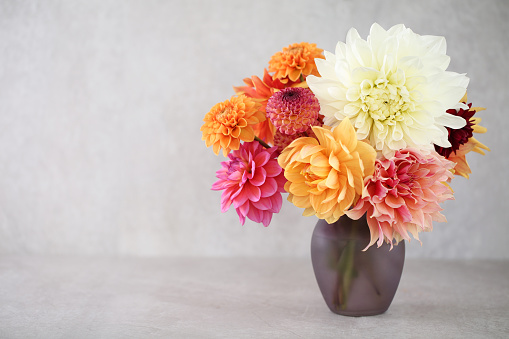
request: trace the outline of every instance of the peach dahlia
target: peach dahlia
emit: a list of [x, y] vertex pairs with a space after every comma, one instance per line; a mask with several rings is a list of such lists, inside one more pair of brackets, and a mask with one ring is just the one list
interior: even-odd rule
[[311, 127], [317, 138], [307, 137], [299, 138], [292, 142], [282, 153], [277, 160], [284, 171], [284, 175], [288, 181], [285, 185], [285, 190], [289, 193], [288, 200], [298, 207], [305, 209], [303, 215], [308, 216], [314, 215], [331, 223], [337, 221], [362, 193], [364, 186], [364, 178], [373, 173], [376, 154], [375, 150], [368, 144], [357, 140], [354, 129], [349, 120], [345, 119], [332, 131], [322, 127]]

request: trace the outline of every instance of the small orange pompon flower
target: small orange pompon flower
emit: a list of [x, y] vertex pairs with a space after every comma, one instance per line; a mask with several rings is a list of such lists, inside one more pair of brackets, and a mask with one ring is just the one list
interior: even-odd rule
[[272, 56], [269, 62], [269, 72], [275, 72], [272, 79], [279, 79], [281, 82], [286, 84], [289, 80], [292, 82], [296, 82], [300, 79], [301, 80], [311, 74], [319, 77], [314, 58], [326, 58], [322, 55], [323, 49], [316, 48], [316, 44], [312, 44], [305, 42], [293, 44], [283, 49], [283, 51], [278, 52]]
[[238, 97], [232, 96], [231, 99], [217, 104], [212, 107], [203, 120], [205, 122], [200, 129], [202, 132], [202, 138], [206, 143], [207, 147], [213, 146], [214, 153], [218, 155], [221, 148], [223, 149], [223, 155], [226, 157], [231, 150], [238, 150], [240, 146], [240, 141], [250, 142], [254, 140], [255, 136], [252, 126], [261, 122], [266, 119], [265, 115], [260, 109], [260, 104], [244, 95], [239, 95]]

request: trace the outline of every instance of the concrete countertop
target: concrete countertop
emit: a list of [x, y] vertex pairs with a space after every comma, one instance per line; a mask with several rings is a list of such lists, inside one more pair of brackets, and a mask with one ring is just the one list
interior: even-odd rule
[[0, 261], [0, 338], [7, 338], [307, 338], [395, 337], [408, 338], [509, 338], [509, 261], [471, 261], [407, 260], [397, 294], [389, 310], [384, 315], [356, 318], [340, 316], [329, 311], [318, 289], [309, 259], [297, 258], [125, 258], [36, 256], [1, 256]]

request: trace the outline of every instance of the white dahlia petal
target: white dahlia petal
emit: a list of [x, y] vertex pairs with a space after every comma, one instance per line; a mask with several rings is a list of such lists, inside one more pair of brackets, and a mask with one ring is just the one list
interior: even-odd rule
[[[334, 69], [335, 64], [333, 61], [321, 59], [318, 58], [314, 60], [318, 71], [320, 73], [322, 78], [332, 79], [336, 79], [335, 72], [335, 67]], [[307, 79], [312, 76], [316, 78], [315, 76], [309, 75]]]
[[340, 41], [340, 42], [337, 43], [335, 51], [336, 55], [336, 58], [345, 58], [346, 56], [346, 44]]
[[427, 56], [420, 59], [425, 63], [440, 69], [443, 70], [447, 69], [448, 66], [450, 62], [450, 57], [444, 54], [445, 55], [439, 55]]
[[[336, 56], [332, 53], [327, 51], [324, 51], [325, 60], [330, 62], [335, 60]], [[324, 59], [317, 58], [316, 60], [315, 58], [315, 62], [316, 64], [317, 60], [322, 60]]]
[[349, 86], [351, 83], [351, 72], [349, 67], [347, 63], [343, 60], [341, 61], [336, 63], [335, 68], [335, 74], [338, 82], [345, 86]]
[[462, 102], [460, 102], [458, 103], [452, 108], [457, 110], [460, 109], [468, 110], [471, 108], [468, 105]]
[[428, 54], [432, 54], [445, 55], [446, 51], [446, 41], [444, 37], [440, 36], [434, 36], [428, 35], [430, 36], [421, 36], [423, 44], [426, 48], [428, 50]]
[[421, 126], [429, 126], [429, 125], [434, 123], [435, 119], [426, 111], [419, 110], [415, 111], [414, 111], [412, 115], [410, 115], [411, 118]]
[[367, 41], [370, 45], [374, 51], [378, 50], [390, 36], [379, 24], [376, 23], [372, 25], [370, 29], [370, 33], [367, 39]]
[[458, 129], [463, 128], [466, 124], [466, 120], [460, 116], [456, 116], [452, 114], [445, 114], [435, 118], [435, 122], [443, 126], [449, 127], [454, 129]]
[[465, 75], [446, 71], [451, 59], [446, 54], [446, 39], [438, 36], [421, 36], [402, 25], [396, 25], [387, 30], [375, 23], [370, 30], [370, 34], [366, 40], [362, 39], [357, 31], [353, 28], [347, 33], [346, 43], [340, 42], [336, 45], [335, 54], [325, 52], [326, 60], [316, 60], [317, 68], [322, 77], [308, 76], [308, 85], [320, 101], [326, 124], [334, 127], [345, 117], [349, 118], [356, 130], [358, 139], [368, 139], [371, 145], [384, 154], [391, 154], [395, 150], [408, 146], [431, 149], [434, 143], [441, 146], [449, 143], [447, 139], [448, 133], [446, 128], [462, 128], [465, 120], [446, 113], [449, 108], [461, 108], [458, 103], [465, 93], [469, 80]]
[[358, 40], [362, 40], [358, 32], [355, 28], [350, 28], [348, 32], [347, 31], [346, 41], [346, 45], [347, 47], [352, 45], [353, 44]]
[[[398, 24], [393, 26], [387, 31], [390, 35], [396, 35], [406, 30], [409, 30], [410, 32], [412, 31], [408, 29], [402, 24]], [[378, 25], [377, 23], [376, 25]]]
[[336, 87], [334, 87], [330, 87], [328, 90], [328, 94], [333, 98], [339, 100], [347, 100], [348, 96], [348, 91], [346, 94], [342, 88], [338, 86]]
[[[335, 114], [340, 111], [338, 108], [334, 107], [331, 105], [323, 105], [322, 107], [321, 105], [321, 109], [320, 113], [326, 117], [328, 117], [334, 119], [331, 121], [336, 122], [333, 120], [342, 120], [344, 118], [343, 116], [339, 117], [340, 116], [335, 117]], [[326, 123], [326, 125], [332, 126], [332, 124]]]

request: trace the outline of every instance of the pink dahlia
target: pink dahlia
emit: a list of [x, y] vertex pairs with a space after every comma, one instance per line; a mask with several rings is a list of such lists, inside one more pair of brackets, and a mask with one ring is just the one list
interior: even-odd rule
[[238, 214], [242, 225], [244, 225], [246, 217], [256, 222], [261, 222], [264, 226], [268, 226], [272, 218], [272, 214], [280, 211], [282, 204], [281, 192], [284, 192], [284, 185], [286, 181], [283, 172], [276, 159], [276, 147], [266, 149], [256, 141], [242, 144], [239, 149], [232, 152], [228, 155], [229, 161], [222, 162], [222, 168], [216, 172], [216, 176], [219, 180], [213, 184], [212, 190], [223, 190], [221, 202], [221, 211], [226, 212], [232, 203]]
[[284, 134], [291, 135], [304, 132], [310, 128], [316, 121], [319, 115], [320, 107], [318, 100], [315, 96], [312, 91], [307, 88], [293, 87], [289, 87], [273, 94], [268, 101], [266, 108], [267, 116], [277, 129]]
[[446, 182], [453, 177], [451, 170], [456, 165], [433, 151], [423, 151], [428, 153], [424, 154], [413, 148], [408, 148], [396, 151], [393, 158], [376, 160], [374, 174], [365, 179], [365, 186], [362, 196], [353, 209], [345, 213], [353, 219], [358, 219], [366, 213], [371, 235], [371, 240], [366, 249], [376, 242], [378, 247], [382, 245], [384, 240], [392, 244], [394, 238], [397, 243], [403, 239], [410, 241], [409, 232], [418, 240], [418, 231], [432, 231], [432, 221], [446, 222], [445, 217], [439, 212], [443, 209], [438, 205], [444, 201], [454, 199], [452, 191]]

